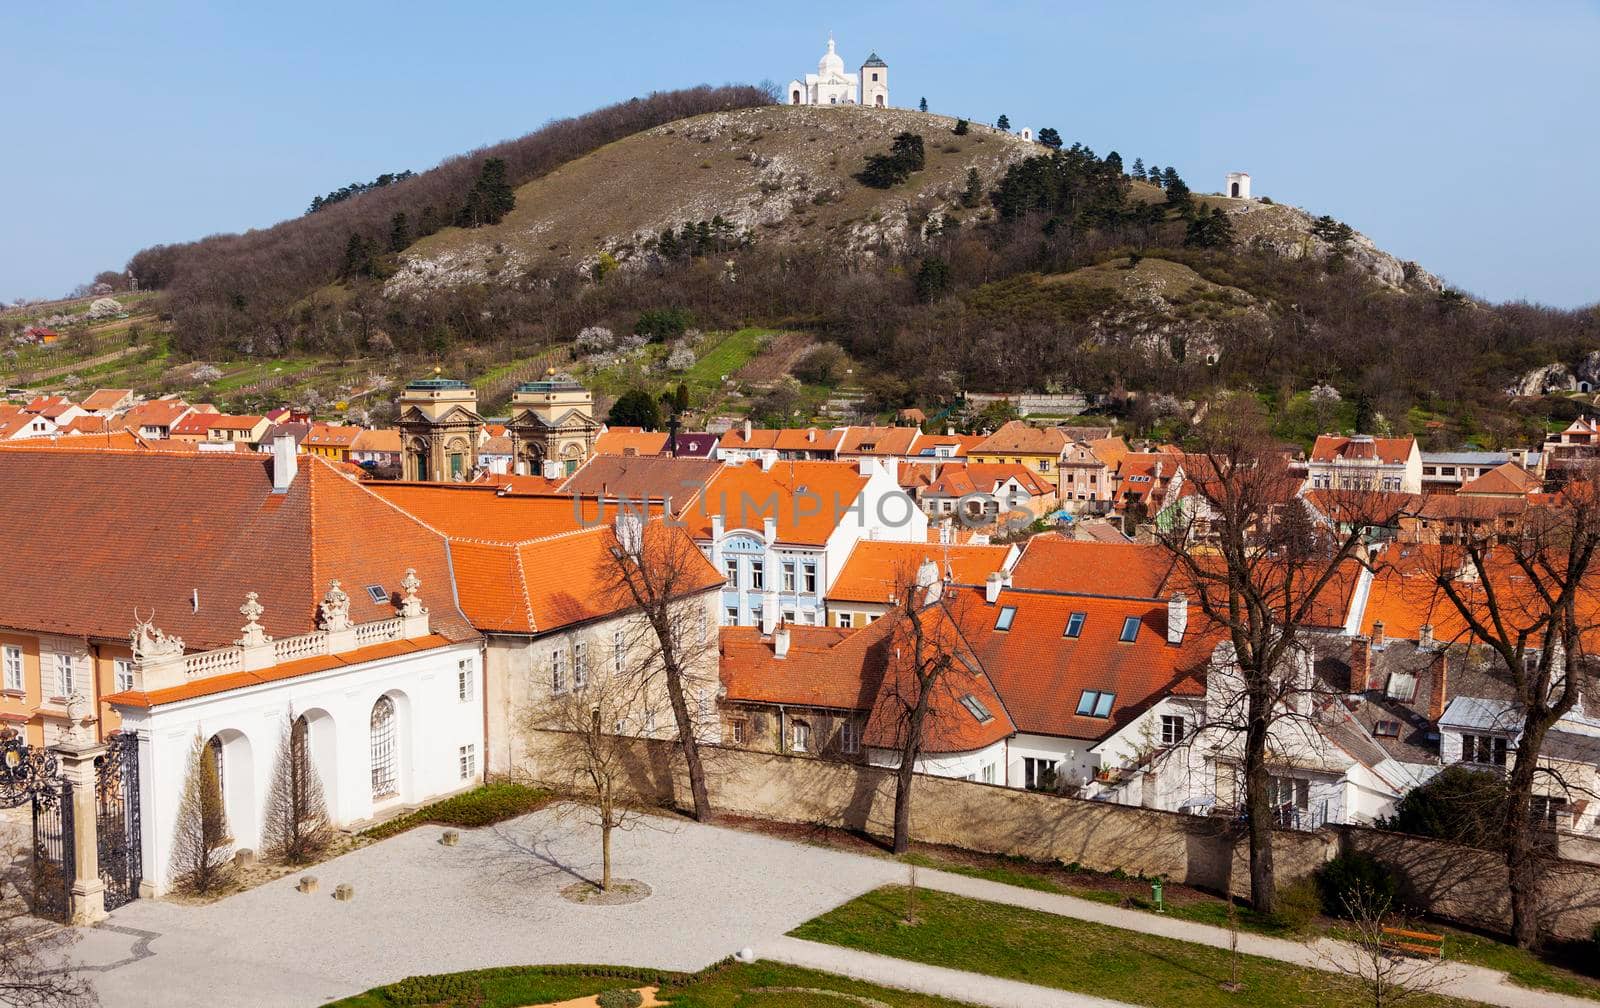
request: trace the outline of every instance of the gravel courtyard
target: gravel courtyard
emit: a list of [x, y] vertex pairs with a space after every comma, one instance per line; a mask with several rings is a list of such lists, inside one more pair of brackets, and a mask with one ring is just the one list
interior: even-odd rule
[[[885, 861], [669, 818], [652, 818], [613, 837], [615, 875], [647, 881], [655, 893], [641, 903], [609, 907], [576, 905], [558, 893], [579, 878], [598, 878], [598, 834], [594, 828], [548, 809], [497, 826], [462, 832], [460, 846], [444, 847], [437, 827], [420, 828], [307, 869], [320, 880], [320, 891], [307, 896], [293, 888], [299, 873], [201, 908], [140, 899], [118, 910], [100, 927], [84, 930], [72, 953], [89, 969], [107, 1008], [126, 1006], [312, 1006], [409, 975], [528, 963], [615, 963], [692, 970], [781, 934], [815, 915], [878, 885], [903, 879], [904, 869]], [[331, 898], [339, 882], [355, 886], [355, 899], [347, 904]]]

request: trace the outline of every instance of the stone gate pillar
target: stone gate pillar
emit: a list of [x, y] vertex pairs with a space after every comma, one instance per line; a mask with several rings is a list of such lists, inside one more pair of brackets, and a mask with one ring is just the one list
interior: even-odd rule
[[95, 760], [106, 752], [105, 745], [95, 740], [82, 721], [74, 719], [60, 741], [50, 749], [57, 755], [60, 775], [71, 787], [73, 830], [74, 876], [70, 891], [70, 922], [75, 925], [89, 925], [105, 919], [104, 884], [100, 878], [98, 853], [97, 778]]

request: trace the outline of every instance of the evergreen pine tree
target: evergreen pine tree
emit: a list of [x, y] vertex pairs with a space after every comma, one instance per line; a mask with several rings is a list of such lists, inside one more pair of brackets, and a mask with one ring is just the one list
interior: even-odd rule
[[657, 242], [657, 251], [661, 258], [668, 260], [676, 259], [682, 253], [674, 230], [669, 227], [661, 232]]
[[928, 105], [926, 97], [922, 97], [919, 101], [919, 111], [926, 113], [928, 110]]
[[1131, 177], [1135, 179], [1142, 180], [1146, 177], [1145, 167], [1141, 158], [1136, 157], [1131, 172]]
[[391, 220], [391, 225], [388, 243], [388, 249], [392, 252], [399, 252], [405, 249], [410, 243], [411, 238], [407, 216], [403, 211], [395, 214]]
[[996, 128], [1004, 131], [1010, 129], [1010, 123], [1008, 118], [1005, 114], [1001, 114], [996, 121]]
[[964, 119], [958, 119], [952, 131], [954, 135], [960, 136], [967, 135], [969, 131], [968, 121]]
[[352, 231], [348, 237], [344, 256], [339, 274], [341, 278], [348, 278], [355, 275], [361, 271], [365, 256], [365, 245], [360, 235]]
[[674, 412], [681, 413], [687, 410], [690, 405], [690, 394], [686, 383], [680, 382], [675, 392], [674, 400]]
[[1063, 142], [1058, 131], [1051, 127], [1045, 127], [1039, 131], [1037, 138], [1038, 142], [1042, 145], [1053, 150], [1059, 150], [1062, 146]]
[[982, 182], [976, 168], [969, 168], [967, 173], [965, 189], [962, 196], [963, 205], [970, 208], [976, 206], [982, 194]]

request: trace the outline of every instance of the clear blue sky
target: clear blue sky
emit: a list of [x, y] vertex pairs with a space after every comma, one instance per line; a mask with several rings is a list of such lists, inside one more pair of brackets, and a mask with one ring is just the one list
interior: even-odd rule
[[445, 157], [638, 93], [701, 83], [784, 81], [813, 69], [831, 29], [851, 69], [875, 49], [889, 62], [892, 99], [908, 107], [925, 95], [934, 111], [1059, 130], [1065, 139], [1178, 168], [1195, 190], [1218, 190], [1227, 169], [1249, 170], [1257, 193], [1341, 218], [1386, 247], [1480, 296], [1572, 306], [1600, 301], [1600, 208], [1592, 178], [1600, 153], [1600, 2], [1287, 2], [855, 3], [823, 15], [810, 4], [682, 3], [558, 4], [376, 0], [55, 3], [6, 2], [0, 12], [5, 82], [0, 88], [0, 297], [57, 295], [146, 245], [265, 225], [301, 212], [312, 195], [391, 170], [424, 169]]

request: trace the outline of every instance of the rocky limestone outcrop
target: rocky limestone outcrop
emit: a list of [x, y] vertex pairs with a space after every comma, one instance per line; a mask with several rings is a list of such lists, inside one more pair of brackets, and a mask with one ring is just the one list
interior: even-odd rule
[[1516, 397], [1535, 397], [1557, 392], [1590, 391], [1600, 390], [1600, 351], [1593, 351], [1574, 364], [1553, 363], [1531, 370], [1520, 377], [1505, 390], [1507, 394]]
[[[1283, 257], [1294, 259], [1310, 257], [1325, 261], [1339, 251], [1334, 243], [1314, 232], [1316, 216], [1298, 207], [1255, 200], [1225, 199], [1215, 201], [1228, 212], [1237, 241], [1243, 245], [1257, 243]], [[1381, 283], [1394, 288], [1411, 288], [1437, 291], [1443, 289], [1442, 281], [1413, 262], [1401, 260], [1378, 247], [1372, 240], [1359, 232], [1353, 232], [1343, 249], [1346, 262], [1365, 271]]]

